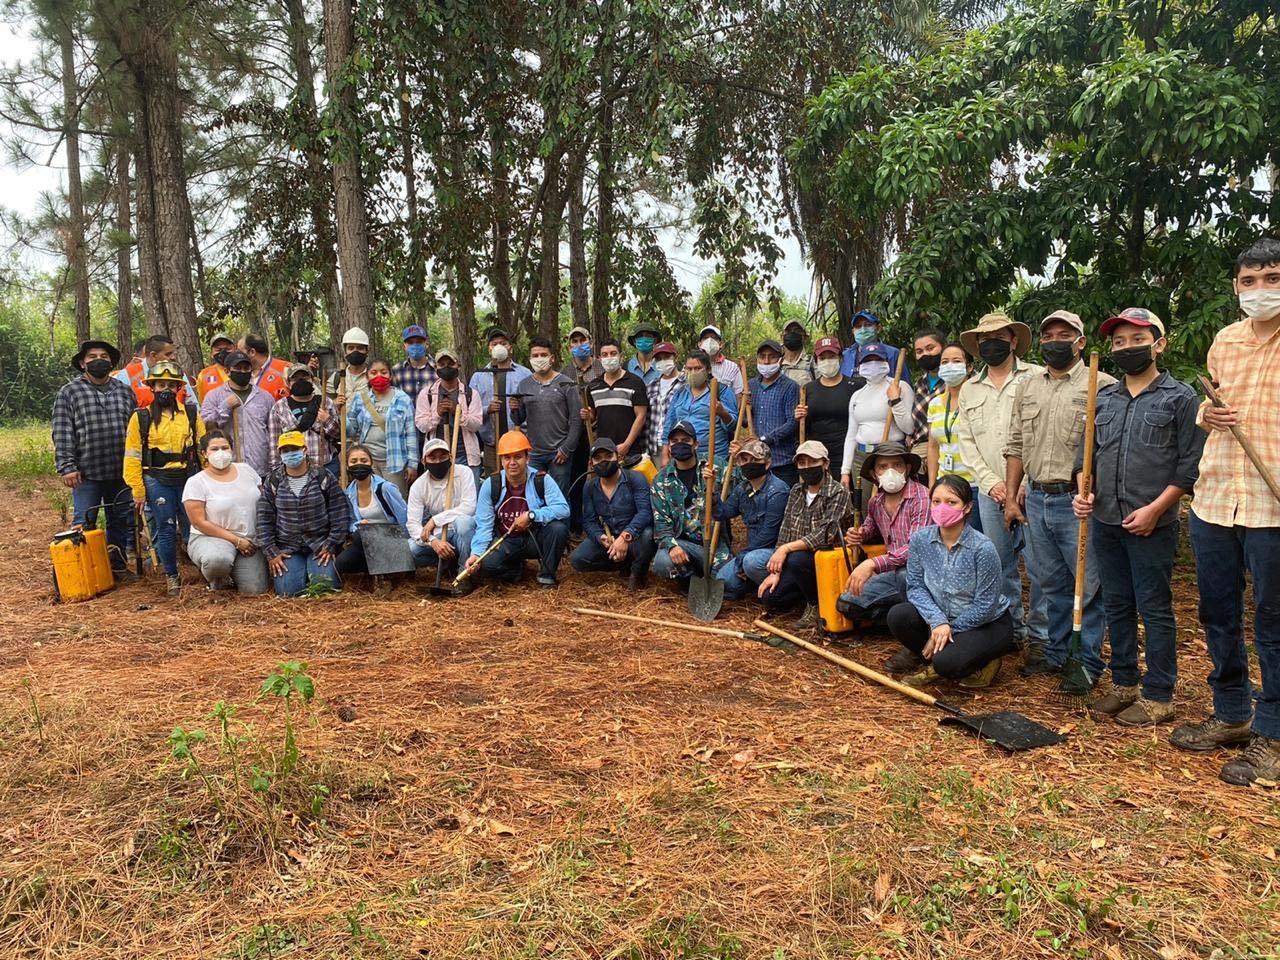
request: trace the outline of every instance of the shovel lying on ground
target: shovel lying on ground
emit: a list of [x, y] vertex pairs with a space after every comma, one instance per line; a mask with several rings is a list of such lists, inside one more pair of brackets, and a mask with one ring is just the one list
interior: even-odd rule
[[571, 608], [573, 612], [589, 616], [634, 622], [652, 626], [656, 625], [670, 627], [676, 629], [761, 642], [771, 646], [794, 650], [794, 646], [785, 640], [768, 634], [759, 634], [724, 628], [711, 627], [619, 613], [591, 608]]
[[[714, 576], [715, 535], [708, 539], [707, 531], [713, 529], [712, 519], [714, 484], [704, 479], [704, 490], [705, 511], [702, 532], [704, 547], [703, 576], [690, 579], [688, 597], [688, 609], [695, 618], [704, 622], [713, 622], [723, 605], [724, 583]], [[712, 375], [710, 383], [708, 463], [715, 463], [718, 390], [717, 380]], [[718, 524], [714, 530], [718, 534]]]
[[891, 689], [923, 704], [934, 707], [950, 715], [940, 722], [947, 724], [961, 726], [976, 733], [980, 738], [1013, 752], [1062, 743], [1067, 738], [1020, 714], [1012, 712], [1001, 712], [979, 715], [964, 714], [956, 707], [927, 693], [901, 683], [860, 664], [837, 655], [760, 620], [755, 620], [753, 626], [791, 642], [795, 645], [814, 653], [868, 680]]

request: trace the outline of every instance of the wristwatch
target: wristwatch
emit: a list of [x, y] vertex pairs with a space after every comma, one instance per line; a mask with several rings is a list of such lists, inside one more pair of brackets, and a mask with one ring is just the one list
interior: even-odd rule
[[535, 513], [531, 510], [526, 513], [528, 521], [532, 524], [535, 520]]
[[619, 535], [621, 539], [628, 543], [633, 542], [633, 537], [631, 533], [627, 531], [622, 531]]

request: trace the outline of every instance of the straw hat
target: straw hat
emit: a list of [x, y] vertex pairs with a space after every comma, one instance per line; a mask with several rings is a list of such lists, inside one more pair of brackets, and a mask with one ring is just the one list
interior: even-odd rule
[[960, 334], [960, 343], [970, 355], [975, 357], [979, 356], [978, 349], [978, 335], [1009, 329], [1014, 333], [1015, 339], [1012, 352], [1018, 357], [1024, 356], [1030, 345], [1031, 334], [1030, 329], [1026, 324], [1013, 320], [1005, 314], [997, 313], [988, 313], [981, 318], [977, 326]]

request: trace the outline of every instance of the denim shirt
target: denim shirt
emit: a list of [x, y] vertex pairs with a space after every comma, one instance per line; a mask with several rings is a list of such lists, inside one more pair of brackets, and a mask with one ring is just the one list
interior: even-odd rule
[[918, 530], [911, 538], [908, 551], [907, 576], [907, 598], [932, 628], [949, 623], [954, 635], [994, 621], [1009, 608], [1003, 593], [1003, 573], [997, 550], [986, 536], [967, 525], [955, 545], [949, 549], [942, 541], [939, 528], [932, 525]]
[[601, 523], [607, 523], [612, 536], [618, 536], [625, 531], [637, 539], [643, 530], [654, 525], [649, 486], [645, 476], [635, 471], [623, 469], [612, 498], [606, 496], [598, 477], [590, 476], [585, 483], [582, 507], [582, 526], [589, 538], [596, 542], [605, 532]]
[[[1093, 516], [1097, 521], [1118, 526], [1132, 512], [1151, 503], [1171, 484], [1190, 493], [1199, 476], [1199, 460], [1207, 435], [1195, 423], [1200, 400], [1191, 388], [1163, 372], [1136, 397], [1131, 396], [1123, 380], [1099, 390], [1095, 420], [1094, 490], [1095, 496]], [[1175, 521], [1176, 508], [1163, 513], [1156, 525], [1163, 526]], [[1077, 471], [1083, 468], [1083, 443], [1076, 464]]]
[[791, 487], [772, 473], [767, 474], [761, 488], [756, 492], [735, 468], [735, 479], [726, 498], [722, 501], [717, 499], [713, 505], [713, 519], [726, 523], [736, 516], [741, 516], [747, 531], [747, 541], [743, 550], [772, 549], [776, 547], [779, 533]]

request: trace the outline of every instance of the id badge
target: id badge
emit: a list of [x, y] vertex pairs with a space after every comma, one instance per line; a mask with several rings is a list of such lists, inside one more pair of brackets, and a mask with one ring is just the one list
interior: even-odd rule
[[943, 471], [951, 472], [954, 468], [954, 457], [951, 453], [941, 454], [940, 461], [940, 466]]

